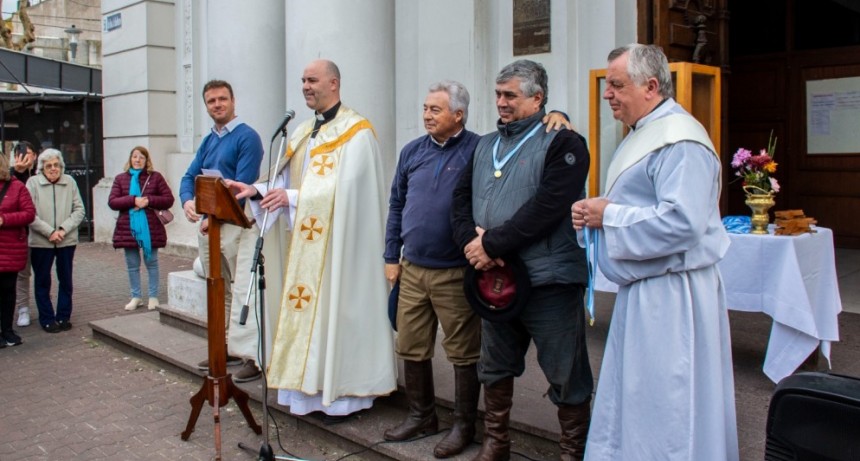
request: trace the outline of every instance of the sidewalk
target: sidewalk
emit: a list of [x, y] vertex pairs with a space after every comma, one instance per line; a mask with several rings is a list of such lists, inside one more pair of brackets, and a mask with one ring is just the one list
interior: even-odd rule
[[[141, 359], [93, 339], [89, 322], [118, 317], [143, 331], [153, 315], [144, 309], [129, 313], [121, 309], [128, 300], [128, 285], [123, 255], [106, 244], [79, 244], [75, 258], [73, 331], [56, 334], [44, 333], [36, 324], [15, 330], [24, 338], [24, 345], [0, 350], [0, 461], [33, 460], [207, 460], [215, 458], [212, 407], [204, 406], [190, 439], [184, 443], [178, 435], [186, 425], [191, 408], [188, 399], [201, 388], [199, 380], [154, 361]], [[761, 370], [771, 325], [770, 318], [763, 314], [730, 312], [741, 460], [763, 459], [767, 410], [774, 386]], [[349, 452], [337, 437], [323, 435], [314, 425], [273, 412], [285, 445], [295, 457], [319, 460], [334, 460]], [[534, 366], [534, 351], [532, 347], [527, 375], [517, 380], [514, 413], [533, 432], [558, 434], [554, 412], [548, 412], [542, 396], [547, 386]], [[841, 342], [833, 344], [833, 372], [855, 376], [860, 375], [860, 314], [842, 313], [839, 318]], [[238, 440], [258, 449], [262, 441], [250, 430], [233, 402], [222, 409], [222, 460], [251, 460], [257, 457], [235, 447]], [[342, 431], [359, 433], [372, 443], [381, 438], [381, 429], [397, 420], [403, 401], [385, 399], [354, 423], [344, 423]], [[588, 345], [592, 368], [599, 372], [613, 298], [602, 293], [597, 300], [597, 322], [588, 331]], [[432, 438], [388, 449], [387, 459], [431, 459]], [[441, 352], [436, 356], [437, 396], [440, 401], [450, 400], [453, 385], [449, 366]], [[167, 301], [166, 280], [168, 272], [190, 269], [192, 260], [161, 254], [160, 258], [162, 303]], [[257, 422], [262, 424], [260, 404], [252, 401], [250, 406]], [[276, 453], [284, 453], [277, 446], [275, 428], [271, 428], [271, 443]], [[381, 459], [371, 452], [348, 460]], [[842, 286], [843, 302], [856, 302], [845, 297], [854, 287]], [[554, 459], [551, 453], [539, 459]]]
[[[200, 387], [200, 383], [186, 376], [164, 370], [150, 362], [92, 340], [88, 322], [118, 316], [138, 316], [146, 312], [145, 308], [129, 313], [122, 309], [128, 301], [128, 282], [122, 253], [107, 245], [87, 243], [78, 246], [75, 256], [73, 330], [56, 334], [44, 333], [35, 320], [30, 327], [15, 327], [25, 344], [0, 350], [0, 461], [30, 460], [48, 461], [67, 460], [214, 460], [214, 431], [211, 406], [204, 406], [194, 432], [186, 443], [178, 435], [185, 428], [191, 408], [188, 400]], [[249, 460], [257, 457], [237, 448], [236, 440], [258, 449], [262, 441], [248, 428], [235, 403], [222, 408], [222, 460]], [[333, 459], [346, 453], [334, 445], [307, 439], [300, 426], [279, 424], [282, 438], [295, 456], [313, 459]], [[190, 269], [191, 260], [160, 254], [161, 301], [166, 301], [166, 277], [169, 272]], [[257, 423], [262, 424], [261, 406], [251, 404]], [[278, 448], [271, 428], [275, 453], [283, 453]]]

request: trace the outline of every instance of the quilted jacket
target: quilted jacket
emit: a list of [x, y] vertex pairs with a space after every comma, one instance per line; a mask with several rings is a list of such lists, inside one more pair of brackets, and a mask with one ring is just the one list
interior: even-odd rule
[[[35, 208], [30, 195], [24, 184], [13, 177], [5, 196], [0, 203], [0, 217], [3, 221], [0, 227], [0, 272], [17, 272], [24, 269], [26, 263], [28, 250], [28, 225], [35, 219]], [[6, 186], [7, 181], [0, 181], [0, 191]]]
[[[145, 209], [150, 232], [151, 243], [153, 248], [162, 248], [166, 246], [167, 238], [166, 229], [155, 214], [155, 210], [163, 210], [171, 208], [175, 200], [171, 190], [164, 177], [157, 170], [150, 173], [144, 171], [139, 175], [140, 187], [145, 187], [141, 195], [149, 199], [149, 206]], [[113, 237], [113, 247], [118, 248], [136, 248], [138, 245], [131, 232], [130, 226], [129, 211], [134, 208], [134, 196], [130, 196], [130, 188], [131, 174], [126, 171], [116, 176], [114, 180], [108, 202], [110, 208], [119, 212]]]

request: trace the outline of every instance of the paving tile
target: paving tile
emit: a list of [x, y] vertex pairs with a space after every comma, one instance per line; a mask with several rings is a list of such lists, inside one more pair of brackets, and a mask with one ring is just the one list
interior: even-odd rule
[[[107, 244], [79, 244], [75, 257], [73, 331], [47, 335], [36, 325], [15, 329], [25, 341], [21, 346], [0, 350], [0, 461], [113, 460], [211, 460], [214, 455], [214, 426], [211, 406], [204, 406], [189, 441], [181, 441], [179, 434], [185, 427], [190, 410], [189, 398], [200, 389], [200, 381], [185, 373], [178, 373], [171, 366], [192, 371], [194, 363], [205, 358], [205, 340], [164, 334], [156, 339], [165, 346], [160, 354], [177, 362], [168, 365], [147, 360], [94, 339], [88, 322], [109, 322], [126, 332], [159, 324], [156, 313], [140, 310], [129, 313], [121, 309], [128, 300], [124, 257]], [[774, 386], [760, 371], [771, 326], [766, 315], [731, 312], [732, 330], [741, 460], [763, 459], [766, 413]], [[319, 460], [333, 460], [349, 451], [308, 420], [285, 417], [273, 409], [284, 445], [297, 456]], [[547, 387], [539, 371], [531, 365], [525, 376], [517, 380], [514, 413], [519, 421], [530, 421], [530, 429], [550, 439], [557, 431], [553, 407], [542, 395]], [[396, 396], [383, 400], [352, 423], [345, 423], [341, 431], [371, 443], [380, 441], [382, 431], [402, 418], [402, 401]], [[843, 313], [839, 318], [842, 341], [833, 345], [833, 368], [836, 372], [860, 376], [860, 314]], [[256, 459], [254, 455], [238, 449], [238, 440], [258, 449], [262, 441], [249, 428], [233, 402], [222, 410], [222, 457], [226, 460]], [[598, 321], [587, 332], [592, 368], [599, 372], [614, 296], [598, 294]], [[381, 445], [377, 457], [350, 457], [350, 461], [362, 459], [429, 459], [432, 447], [441, 434], [414, 443]], [[453, 374], [440, 348], [434, 365], [439, 400], [453, 401]], [[160, 253], [162, 293], [166, 291], [167, 273], [190, 268], [190, 260]], [[860, 304], [860, 292], [843, 282], [843, 302]], [[477, 451], [476, 444], [454, 460], [467, 459]], [[259, 394], [260, 383], [249, 383], [240, 387]], [[257, 403], [250, 407], [258, 423], [263, 417]], [[538, 459], [554, 459], [558, 454], [549, 450]], [[272, 430], [272, 447], [278, 447]], [[517, 441], [517, 447], [530, 448]]]

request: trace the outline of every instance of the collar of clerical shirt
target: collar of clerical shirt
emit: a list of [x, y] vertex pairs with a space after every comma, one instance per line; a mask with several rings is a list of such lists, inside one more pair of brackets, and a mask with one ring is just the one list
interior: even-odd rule
[[326, 123], [332, 120], [336, 115], [341, 105], [339, 100], [333, 107], [326, 111], [321, 113], [319, 112], [315, 112], [315, 121], [313, 129], [311, 134], [311, 138], [315, 138], [320, 128]]

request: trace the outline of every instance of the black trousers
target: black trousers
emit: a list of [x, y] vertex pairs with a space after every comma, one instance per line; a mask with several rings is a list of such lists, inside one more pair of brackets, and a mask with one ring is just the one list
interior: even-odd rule
[[0, 272], [0, 332], [11, 331], [16, 301], [16, 294], [17, 272]]

